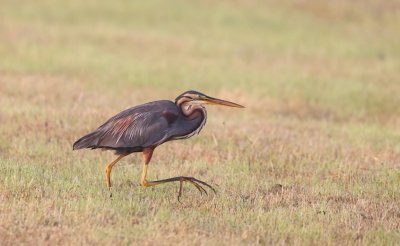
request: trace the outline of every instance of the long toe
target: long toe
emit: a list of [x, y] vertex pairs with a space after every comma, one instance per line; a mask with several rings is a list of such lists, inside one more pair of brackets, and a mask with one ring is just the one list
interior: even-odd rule
[[192, 177], [183, 177], [183, 179], [187, 182], [191, 183], [196, 186], [196, 188], [200, 189], [198, 188], [200, 187], [202, 191], [208, 195], [207, 191], [200, 185], [198, 183], [202, 184], [208, 187], [213, 190], [214, 193], [216, 193], [213, 187], [210, 185], [202, 181], [196, 179]]
[[204, 192], [207, 194], [207, 193], [203, 187], [202, 187], [190, 178], [186, 177], [182, 177], [184, 181], [194, 185], [199, 191], [201, 195], [203, 191]]
[[213, 187], [205, 182], [198, 180], [193, 178], [193, 180], [206, 186], [213, 190], [214, 193], [216, 193], [216, 192]]

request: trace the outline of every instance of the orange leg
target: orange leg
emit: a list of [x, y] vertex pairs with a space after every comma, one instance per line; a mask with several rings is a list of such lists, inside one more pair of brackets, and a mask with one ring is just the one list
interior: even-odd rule
[[144, 148], [143, 152], [144, 158], [144, 165], [142, 177], [141, 181], [141, 185], [148, 187], [160, 184], [179, 181], [180, 183], [180, 187], [178, 195], [178, 202], [181, 195], [182, 188], [182, 184], [183, 182], [187, 182], [193, 184], [200, 192], [201, 193], [203, 192], [207, 194], [206, 190], [197, 183], [199, 183], [204, 185], [208, 187], [214, 191], [215, 194], [215, 191], [212, 186], [211, 186], [204, 182], [196, 179], [192, 177], [183, 177], [183, 176], [167, 179], [156, 181], [150, 182], [146, 180], [147, 170], [148, 163], [150, 162], [154, 149], [155, 148]]
[[108, 191], [110, 191], [111, 184], [110, 175], [113, 165], [114, 165], [121, 159], [127, 155], [128, 154], [122, 154], [120, 155], [119, 155], [116, 159], [106, 166], [105, 171], [107, 186]]

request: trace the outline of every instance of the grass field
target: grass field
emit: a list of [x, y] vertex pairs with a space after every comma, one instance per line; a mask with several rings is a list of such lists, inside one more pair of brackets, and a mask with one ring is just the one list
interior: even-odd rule
[[[90, 1], [9, 1], [1, 0], [0, 8], [0, 245], [356, 245], [391, 245], [400, 242], [400, 2], [395, 0], [377, 0], [215, 1], [206, 0]], [[109, 199], [103, 169], [114, 157], [112, 152], [84, 150], [72, 151], [74, 141], [95, 129], [111, 116], [129, 107], [150, 101], [165, 99], [174, 100], [176, 96], [190, 89], [247, 106], [243, 109], [208, 106], [208, 122], [200, 134], [188, 140], [171, 142], [158, 147], [149, 166], [148, 179], [154, 180], [183, 175], [196, 177], [213, 185], [218, 193], [202, 197], [192, 185], [184, 185], [182, 204], [176, 200], [179, 184], [168, 184], [149, 188], [141, 187], [142, 154], [131, 154], [113, 168], [113, 197]]]

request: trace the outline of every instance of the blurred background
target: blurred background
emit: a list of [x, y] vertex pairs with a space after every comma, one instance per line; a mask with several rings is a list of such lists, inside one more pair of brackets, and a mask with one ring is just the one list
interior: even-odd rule
[[[127, 242], [158, 243], [167, 238], [177, 243], [199, 242], [235, 244], [250, 243], [258, 237], [258, 243], [296, 242], [300, 244], [350, 242], [367, 243], [398, 242], [399, 212], [375, 213], [377, 207], [389, 212], [400, 196], [398, 185], [400, 162], [400, 2], [396, 0], [298, 0], [266, 1], [248, 0], [214, 1], [209, 0], [87, 1], [34, 1], [0, 1], [0, 151], [1, 163], [0, 178], [3, 229], [0, 235], [11, 242], [46, 242], [75, 242], [69, 236], [73, 235], [83, 243]], [[95, 129], [110, 117], [127, 108], [146, 102], [165, 99], [172, 100], [187, 90], [195, 90], [210, 96], [227, 100], [246, 106], [244, 110], [208, 106], [208, 122], [200, 135], [184, 142], [168, 143], [157, 149], [149, 171], [150, 180], [189, 174], [217, 186], [221, 197], [216, 200], [188, 200], [183, 208], [175, 199], [176, 187], [171, 185], [151, 190], [139, 188], [142, 158], [140, 154], [127, 157], [112, 172], [118, 204], [104, 199], [105, 189], [103, 168], [114, 157], [111, 152], [89, 151], [71, 151], [74, 141]], [[330, 218], [315, 217], [316, 210], [327, 209]], [[187, 187], [184, 196], [199, 199], [194, 189]], [[285, 194], [272, 191], [277, 184], [286, 187]], [[163, 233], [149, 236], [155, 228], [163, 228]], [[375, 238], [379, 230], [385, 231], [387, 237]], [[113, 233], [118, 229], [125, 228], [126, 234]], [[237, 204], [241, 204], [241, 214], [236, 215]], [[201, 238], [201, 231], [206, 232], [208, 239]], [[281, 195], [287, 200], [273, 200]]]
[[[382, 123], [392, 122], [399, 112], [399, 55], [400, 51], [398, 26], [400, 5], [398, 1], [380, 1], [376, 0], [342, 1], [239, 1], [147, 1], [143, 2], [115, 1], [34, 1], [21, 1], [3, 2], [0, 9], [1, 27], [0, 43], [2, 80], [25, 80], [27, 76], [49, 76], [46, 84], [57, 83], [53, 80], [63, 79], [62, 87], [71, 88], [71, 83], [79, 83], [100, 90], [104, 89], [131, 95], [147, 95], [137, 100], [144, 102], [159, 99], [173, 99], [182, 92], [191, 89], [217, 96], [229, 94], [240, 103], [253, 106], [260, 111], [301, 117], [344, 121], [351, 120], [372, 121]], [[127, 105], [132, 105], [132, 98], [123, 98]], [[150, 90], [150, 95], [141, 91]]]

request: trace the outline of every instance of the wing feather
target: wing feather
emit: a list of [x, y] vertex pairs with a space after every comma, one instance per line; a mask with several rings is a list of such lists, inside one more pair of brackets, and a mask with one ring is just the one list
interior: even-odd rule
[[147, 147], [153, 144], [155, 144], [169, 137], [168, 133], [171, 125], [163, 116], [163, 112], [167, 111], [177, 115], [179, 115], [179, 111], [174, 102], [163, 100], [140, 105], [126, 110], [118, 114], [111, 118], [96, 130], [78, 140], [74, 145], [74, 149], [89, 148], [108, 148], [113, 149], [124, 148]]

